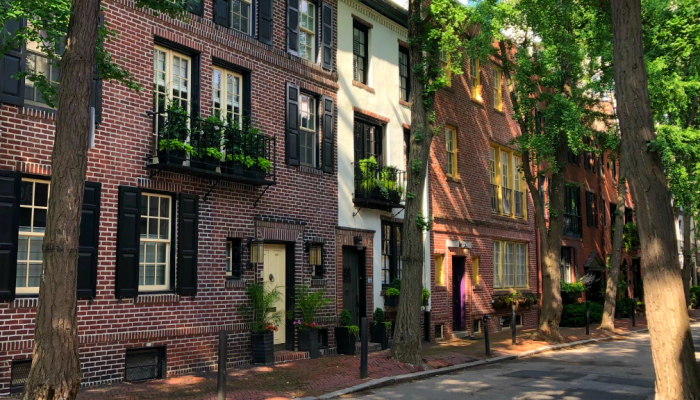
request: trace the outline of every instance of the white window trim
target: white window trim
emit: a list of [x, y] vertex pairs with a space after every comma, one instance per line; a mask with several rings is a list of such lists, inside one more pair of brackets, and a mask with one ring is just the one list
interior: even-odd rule
[[[316, 32], [318, 29], [317, 4], [309, 0], [301, 0], [299, 3], [299, 27], [300, 33], [303, 32], [312, 37], [311, 58], [303, 58], [309, 61], [314, 62], [316, 61]], [[302, 15], [311, 16], [313, 19], [313, 30], [302, 27], [301, 23], [301, 19]], [[313, 6], [313, 14], [303, 13], [301, 10], [301, 6], [303, 2]], [[301, 35], [299, 35], [299, 49], [301, 52], [301, 47], [305, 45], [301, 40]]]
[[[212, 110], [221, 112], [221, 118], [224, 122], [227, 120], [228, 92], [227, 82], [229, 74], [234, 77], [234, 82], [236, 78], [239, 80], [239, 113], [238, 118], [233, 118], [242, 128], [243, 110], [243, 78], [242, 74], [218, 67], [214, 66], [212, 68]], [[221, 75], [221, 108], [216, 108], [214, 100], [214, 91], [218, 89], [214, 87], [214, 71], [218, 71]], [[236, 96], [234, 88], [233, 96]], [[235, 105], [235, 98], [234, 103]]]
[[[169, 222], [168, 231], [168, 239], [153, 239], [140, 237], [140, 243], [162, 243], [166, 244], [165, 255], [165, 276], [164, 285], [146, 285], [141, 283], [141, 277], [139, 277], [139, 282], [138, 287], [139, 291], [149, 292], [170, 290], [170, 284], [171, 264], [170, 255], [172, 243], [172, 231], [173, 227], [172, 212], [174, 204], [174, 200], [172, 196], [153, 193], [144, 192], [140, 201], [144, 201], [144, 197], [148, 198], [152, 197], [163, 198], [167, 198], [169, 202], [168, 218]], [[139, 270], [142, 263], [145, 263], [146, 253], [144, 244], [144, 254], [139, 254]], [[160, 221], [164, 217], [156, 217]], [[154, 282], [158, 277], [154, 275]], [[157, 253], [156, 251], [155, 257], [157, 257]], [[160, 206], [160, 199], [159, 201], [159, 208]]]
[[[316, 98], [312, 95], [302, 93], [300, 94], [299, 109], [299, 125], [300, 131], [312, 134], [313, 140], [312, 158], [311, 163], [303, 163], [301, 160], [301, 150], [300, 153], [300, 164], [307, 167], [316, 168], [318, 158], [317, 154], [319, 145], [318, 144], [318, 105]], [[310, 110], [314, 124], [314, 129], [309, 129], [302, 126], [301, 109], [301, 97], [309, 97], [311, 105]], [[301, 144], [303, 138], [299, 138]]]
[[[50, 181], [38, 179], [24, 178], [23, 177], [22, 182], [33, 182], [32, 201], [32, 206], [24, 205], [20, 205], [20, 208], [32, 208], [31, 227], [32, 232], [23, 231], [19, 231], [19, 236], [24, 236], [30, 238], [42, 238], [45, 236], [45, 232], [33, 232], [34, 214], [34, 209], [43, 209], [48, 211], [48, 203], [51, 193], [51, 188]], [[48, 184], [47, 200], [47, 204], [45, 207], [41, 206], [34, 206], [35, 196], [35, 183]], [[21, 287], [17, 286], [15, 293], [22, 295], [30, 295], [39, 293], [39, 287]], [[26, 280], [29, 278], [29, 265], [30, 249], [28, 246], [27, 251], [27, 259], [23, 260], [17, 260], [18, 265], [21, 261], [27, 270]], [[43, 253], [42, 255], [42, 275], [43, 273]]]

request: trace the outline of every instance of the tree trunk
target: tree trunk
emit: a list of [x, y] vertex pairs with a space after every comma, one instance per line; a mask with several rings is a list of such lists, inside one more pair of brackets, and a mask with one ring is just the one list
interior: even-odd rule
[[656, 378], [655, 387], [656, 399], [700, 399], [700, 366], [696, 363], [693, 343], [683, 291], [670, 196], [659, 153], [647, 151], [647, 143], [656, 138], [648, 89], [648, 79], [643, 57], [641, 11], [641, 0], [615, 0], [611, 3], [612, 10], [613, 51], [616, 95], [621, 132], [621, 151], [629, 172], [627, 177], [635, 206], [641, 242], [647, 322], [650, 334], [652, 354]]
[[[406, 199], [402, 240], [402, 260], [403, 264], [401, 288], [391, 356], [401, 362], [416, 365], [421, 362], [421, 345], [420, 322], [421, 299], [424, 253], [423, 230], [416, 222], [422, 214], [424, 189], [428, 166], [428, 159], [432, 138], [433, 127], [428, 118], [432, 111], [434, 102], [434, 95], [429, 100], [430, 108], [426, 107], [423, 82], [418, 78], [418, 74], [411, 74], [411, 94], [412, 98], [410, 148], [407, 169]], [[423, 62], [423, 55], [418, 44], [412, 42], [410, 48], [410, 60], [412, 66]], [[422, 28], [417, 18], [410, 17], [409, 22], [409, 38], [420, 37]], [[421, 11], [421, 0], [410, 0], [409, 14], [413, 15]], [[417, 168], [411, 168], [415, 164]]]
[[74, 399], [77, 395], [81, 379], [76, 311], [77, 300], [76, 296], [79, 235], [87, 161], [87, 146], [90, 117], [90, 100], [93, 88], [93, 74], [97, 36], [99, 5], [98, 0], [73, 0], [66, 49], [60, 62], [61, 76], [57, 105], [56, 129], [52, 157], [52, 172], [47, 225], [43, 246], [43, 266], [36, 319], [32, 363], [24, 395], [24, 400], [57, 400]]
[[604, 307], [601, 325], [599, 328], [611, 331], [615, 330], [614, 320], [617, 296], [617, 286], [620, 270], [621, 253], [624, 225], [624, 220], [626, 189], [626, 181], [623, 172], [622, 163], [621, 161], [620, 176], [617, 187], [617, 206], [614, 223], [614, 235], [612, 245], [612, 252], [608, 267], [607, 282]]
[[683, 253], [684, 259], [682, 273], [682, 277], [684, 293], [687, 308], [690, 307], [690, 291], [691, 271], [695, 268], [692, 255], [691, 242], [690, 235], [691, 237], [691, 218], [692, 218], [690, 209], [686, 207], [683, 213], [683, 228], [684, 226], [683, 235]]

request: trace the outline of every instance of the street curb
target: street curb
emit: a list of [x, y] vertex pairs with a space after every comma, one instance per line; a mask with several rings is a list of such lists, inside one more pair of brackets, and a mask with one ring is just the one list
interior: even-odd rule
[[304, 397], [299, 400], [313, 400], [332, 399], [349, 394], [411, 381], [424, 379], [432, 377], [482, 366], [494, 364], [506, 361], [524, 358], [546, 352], [553, 351], [580, 346], [593, 343], [601, 342], [648, 331], [648, 328], [626, 332], [607, 337], [582, 340], [574, 342], [554, 345], [550, 345], [516, 354], [502, 356], [450, 366], [442, 368], [394, 376], [380, 378], [369, 381], [350, 387], [342, 389], [316, 397]]

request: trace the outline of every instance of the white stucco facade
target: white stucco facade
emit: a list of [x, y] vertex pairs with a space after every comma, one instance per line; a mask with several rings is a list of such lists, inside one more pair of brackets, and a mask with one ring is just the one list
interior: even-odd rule
[[[400, 102], [399, 41], [407, 42], [407, 29], [360, 2], [353, 0], [340, 0], [338, 4], [338, 46], [337, 61], [339, 78], [338, 107], [338, 187], [339, 202], [338, 226], [348, 228], [374, 231], [373, 248], [372, 296], [375, 308], [384, 306], [384, 300], [381, 295], [382, 279], [381, 216], [403, 219], [403, 210], [395, 208], [391, 212], [367, 208], [359, 209], [353, 201], [354, 187], [354, 123], [357, 117], [365, 117], [369, 114], [382, 119], [382, 156], [384, 165], [393, 166], [405, 171], [404, 125], [410, 125], [410, 108]], [[367, 45], [368, 63], [366, 88], [353, 85], [353, 22], [357, 18], [367, 26]], [[425, 282], [429, 282], [429, 268], [425, 273]], [[428, 246], [426, 234], [424, 238]]]

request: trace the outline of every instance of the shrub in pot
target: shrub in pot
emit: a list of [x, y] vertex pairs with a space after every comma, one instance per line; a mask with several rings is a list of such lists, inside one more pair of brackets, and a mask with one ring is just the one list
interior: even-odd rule
[[194, 153], [193, 148], [188, 142], [190, 135], [190, 124], [189, 117], [186, 110], [174, 103], [168, 105], [166, 114], [160, 114], [156, 117], [158, 120], [158, 154], [159, 162], [170, 162], [181, 163]]
[[397, 278], [392, 281], [390, 285], [385, 291], [384, 298], [385, 296], [385, 307], [398, 307], [398, 301], [400, 293], [401, 280]]
[[285, 314], [280, 311], [274, 311], [276, 303], [283, 297], [281, 292], [275, 287], [268, 287], [260, 283], [253, 283], [247, 286], [246, 291], [249, 298], [247, 302], [242, 305], [242, 312], [251, 316], [252, 320], [251, 328], [252, 332], [253, 362], [257, 364], [270, 364], [274, 363], [274, 332], [279, 330], [278, 326]]
[[374, 313], [373, 323], [371, 330], [371, 342], [376, 343], [381, 343], [382, 350], [387, 349], [388, 347], [388, 341], [391, 334], [391, 322], [385, 321], [385, 317], [384, 312], [381, 308], [377, 308]]
[[349, 310], [343, 309], [339, 317], [339, 326], [334, 329], [337, 345], [337, 354], [356, 355], [356, 344], [359, 334], [359, 327], [355, 325], [351, 325], [351, 314]]
[[427, 307], [429, 302], [429, 299], [431, 295], [430, 291], [426, 288], [423, 288], [422, 291], [421, 295], [422, 305], [425, 307]]
[[323, 307], [331, 302], [331, 299], [325, 296], [325, 290], [311, 291], [308, 285], [300, 285], [297, 290], [294, 310], [291, 312], [297, 311], [301, 318], [295, 319], [294, 324], [298, 330], [299, 345], [298, 347], [300, 351], [307, 351], [312, 359], [320, 357], [320, 353], [318, 335], [318, 329], [323, 327], [315, 321], [319, 310]]

